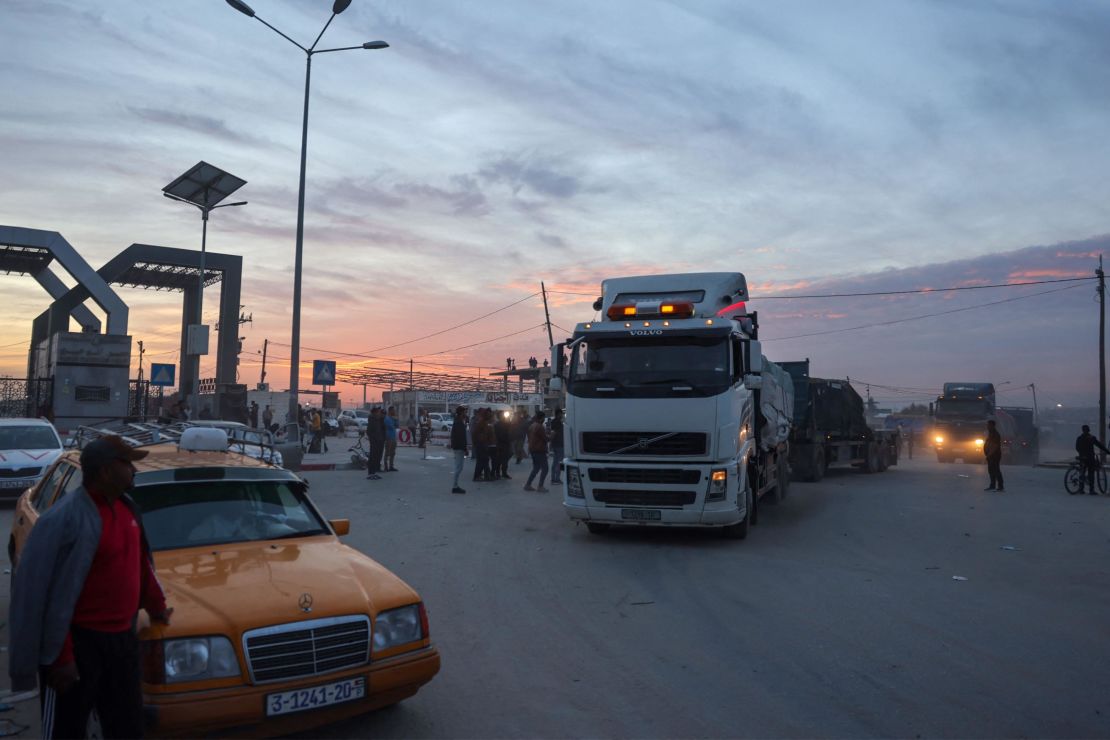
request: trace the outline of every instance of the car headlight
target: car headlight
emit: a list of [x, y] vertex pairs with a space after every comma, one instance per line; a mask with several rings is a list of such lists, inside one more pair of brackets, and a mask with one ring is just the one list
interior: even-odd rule
[[[158, 641], [144, 652], [161, 653], [162, 677], [165, 683], [174, 683], [240, 676], [240, 668], [233, 646], [228, 638], [221, 636], [209, 636]], [[154, 677], [147, 675], [148, 680]], [[156, 684], [161, 681], [153, 680]]]
[[727, 489], [727, 469], [713, 469], [711, 472], [707, 496], [707, 501], [711, 501], [724, 500]]
[[382, 612], [375, 619], [373, 629], [373, 645], [372, 652], [381, 652], [405, 644], [420, 641], [425, 637], [426, 629], [426, 621], [422, 604], [411, 605]]
[[566, 488], [568, 497], [581, 498], [585, 498], [578, 467], [566, 467]]
[[944, 437], [939, 435], [938, 434], [935, 438], [935, 443], [938, 444], [942, 444], [944, 441]]
[[984, 444], [984, 440], [980, 438], [974, 440], [976, 441], [974, 442], [977, 447], [982, 447]]

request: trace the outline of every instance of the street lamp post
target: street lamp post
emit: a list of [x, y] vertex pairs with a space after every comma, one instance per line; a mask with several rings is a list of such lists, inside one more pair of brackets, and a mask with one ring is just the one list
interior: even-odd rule
[[300, 429], [297, 423], [298, 411], [301, 290], [302, 276], [304, 211], [309, 99], [312, 56], [315, 54], [358, 49], [383, 49], [389, 46], [385, 41], [372, 41], [356, 46], [321, 49], [315, 49], [318, 42], [336, 16], [348, 8], [352, 0], [334, 0], [331, 16], [310, 47], [306, 48], [258, 16], [250, 6], [240, 0], [225, 0], [231, 7], [249, 17], [254, 18], [302, 50], [306, 55], [306, 70], [302, 128], [296, 237], [292, 318], [288, 423], [292, 425], [291, 438], [295, 441], [300, 439]]

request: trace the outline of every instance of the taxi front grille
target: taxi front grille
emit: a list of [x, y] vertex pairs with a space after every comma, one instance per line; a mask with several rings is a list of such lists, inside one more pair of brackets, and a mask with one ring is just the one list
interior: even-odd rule
[[251, 677], [253, 683], [265, 683], [320, 675], [364, 664], [369, 660], [370, 642], [370, 622], [368, 617], [359, 615], [285, 624], [253, 630], [244, 634], [243, 643]]
[[26, 467], [22, 468], [12, 468], [0, 469], [0, 478], [25, 478], [38, 476], [41, 471], [42, 467]]

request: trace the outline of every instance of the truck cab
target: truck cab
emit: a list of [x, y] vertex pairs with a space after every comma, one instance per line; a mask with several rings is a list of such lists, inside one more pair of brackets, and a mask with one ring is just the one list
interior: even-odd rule
[[569, 343], [557, 346], [553, 356], [557, 379], [567, 382], [564, 507], [572, 520], [584, 521], [591, 532], [600, 533], [612, 525], [718, 527], [732, 537], [745, 537], [760, 495], [783, 492], [789, 413], [793, 400], [789, 377], [761, 356], [756, 315], [746, 312], [746, 282], [740, 273], [704, 273], [687, 275], [651, 276], [605, 280], [596, 307], [604, 318], [578, 324]]

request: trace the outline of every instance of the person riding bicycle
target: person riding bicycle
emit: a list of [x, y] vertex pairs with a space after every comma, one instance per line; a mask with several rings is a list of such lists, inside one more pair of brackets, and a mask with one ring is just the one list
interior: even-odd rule
[[1090, 434], [1090, 429], [1088, 425], [1082, 425], [1082, 434], [1076, 438], [1075, 447], [1081, 466], [1080, 485], [1078, 493], [1083, 494], [1083, 482], [1082, 471], [1085, 471], [1090, 495], [1098, 495], [1095, 485], [1095, 472], [1099, 464], [1098, 460], [1095, 455], [1095, 447], [1099, 448], [1103, 453], [1110, 454], [1110, 450], [1101, 443], [1097, 438]]

